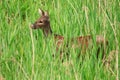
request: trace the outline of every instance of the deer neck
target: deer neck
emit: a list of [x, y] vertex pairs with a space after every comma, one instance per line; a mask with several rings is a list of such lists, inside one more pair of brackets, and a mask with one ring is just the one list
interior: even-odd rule
[[52, 31], [50, 25], [49, 25], [45, 28], [43, 28], [43, 33], [45, 37], [47, 37], [51, 35], [52, 35]]

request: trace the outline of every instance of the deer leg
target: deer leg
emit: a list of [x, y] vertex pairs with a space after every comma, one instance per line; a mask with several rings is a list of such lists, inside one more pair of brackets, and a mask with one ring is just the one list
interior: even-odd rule
[[100, 51], [100, 46], [97, 50], [97, 59], [98, 59]]
[[97, 52], [97, 58], [98, 60], [99, 56], [103, 59], [105, 58], [105, 49], [103, 45], [102, 45], [98, 47]]

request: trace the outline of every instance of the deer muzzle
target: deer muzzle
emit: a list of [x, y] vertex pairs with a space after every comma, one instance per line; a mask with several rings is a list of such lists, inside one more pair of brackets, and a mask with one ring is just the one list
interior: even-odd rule
[[33, 25], [35, 24], [31, 24], [31, 26], [29, 26], [33, 29], [35, 29], [37, 28]]

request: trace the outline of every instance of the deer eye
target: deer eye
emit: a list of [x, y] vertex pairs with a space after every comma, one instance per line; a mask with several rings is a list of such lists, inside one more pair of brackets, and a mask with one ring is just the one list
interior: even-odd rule
[[44, 22], [40, 20], [39, 23], [43, 23]]

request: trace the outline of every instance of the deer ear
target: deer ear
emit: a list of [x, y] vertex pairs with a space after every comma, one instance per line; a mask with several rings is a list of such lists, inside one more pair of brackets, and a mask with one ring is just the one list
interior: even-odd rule
[[48, 12], [45, 11], [44, 15], [47, 16], [49, 16]]
[[40, 9], [38, 9], [38, 11], [40, 15], [44, 15], [44, 11]]

